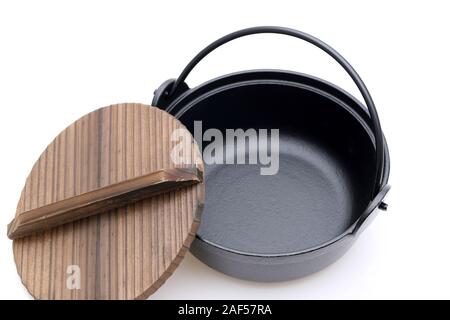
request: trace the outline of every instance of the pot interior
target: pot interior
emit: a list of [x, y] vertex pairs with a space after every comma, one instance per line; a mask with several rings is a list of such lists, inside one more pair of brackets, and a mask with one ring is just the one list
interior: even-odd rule
[[[211, 128], [218, 129], [210, 132], [209, 141], [198, 141], [202, 148], [205, 162], [206, 202], [198, 235], [201, 239], [227, 249], [244, 253], [263, 255], [275, 255], [288, 254], [305, 250], [324, 244], [345, 232], [363, 212], [369, 202], [374, 179], [375, 163], [375, 150], [367, 129], [350, 110], [332, 98], [314, 89], [277, 83], [253, 82], [218, 90], [214, 94], [204, 95], [191, 102], [190, 108], [180, 116], [180, 120], [194, 133], [194, 121], [201, 121], [202, 133]], [[261, 129], [267, 129], [270, 138], [271, 129], [278, 129], [279, 134], [278, 171], [276, 164], [276, 151], [268, 138], [269, 152], [261, 154], [271, 155], [270, 164], [261, 164], [260, 148], [255, 152], [255, 145], [247, 139], [243, 149], [237, 139], [228, 139], [226, 129], [255, 130], [258, 143], [264, 142]], [[228, 160], [233, 163], [221, 163], [219, 144], [223, 147], [222, 162]], [[249, 164], [251, 156], [258, 156], [257, 163]], [[238, 157], [245, 158], [245, 164], [236, 163]], [[262, 175], [261, 168], [269, 168], [266, 175]], [[222, 139], [217, 139], [217, 131], [222, 133]]]

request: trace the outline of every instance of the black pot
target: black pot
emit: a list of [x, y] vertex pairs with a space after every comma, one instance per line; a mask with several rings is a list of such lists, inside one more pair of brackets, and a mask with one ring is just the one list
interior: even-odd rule
[[[300, 31], [277, 27], [257, 27], [242, 30], [228, 35], [214, 42], [199, 53], [188, 65], [176, 80], [167, 80], [155, 93], [153, 104], [176, 116], [194, 133], [194, 121], [201, 120], [203, 129], [215, 128], [223, 132], [227, 129], [279, 129], [279, 171], [273, 175], [261, 175], [258, 164], [206, 164], [205, 176], [206, 186], [206, 201], [200, 228], [191, 249], [194, 255], [213, 268], [235, 277], [259, 281], [280, 281], [300, 277], [321, 269], [339, 258], [351, 245], [379, 208], [386, 209], [383, 199], [388, 191], [389, 159], [387, 145], [382, 132], [375, 106], [364, 84], [356, 72], [342, 56], [322, 41]], [[365, 100], [367, 109], [355, 98], [337, 86], [306, 74], [276, 70], [243, 71], [217, 78], [190, 90], [184, 82], [188, 74], [200, 60], [217, 47], [236, 38], [257, 33], [278, 33], [300, 38], [322, 49], [335, 59], [353, 79]], [[224, 141], [224, 148], [235, 147], [236, 141]], [[198, 140], [203, 148], [209, 144]], [[242, 151], [247, 157], [250, 151], [246, 149]]]

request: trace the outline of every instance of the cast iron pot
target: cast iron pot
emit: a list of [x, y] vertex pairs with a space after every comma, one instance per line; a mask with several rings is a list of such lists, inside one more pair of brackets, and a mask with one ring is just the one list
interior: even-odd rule
[[[254, 281], [281, 281], [301, 277], [322, 269], [343, 255], [379, 209], [387, 209], [383, 199], [388, 191], [389, 160], [388, 151], [373, 100], [359, 75], [341, 55], [325, 43], [303, 32], [281, 27], [254, 27], [234, 32], [214, 42], [201, 51], [187, 66], [178, 78], [166, 81], [155, 93], [153, 104], [167, 111], [182, 121], [190, 131], [194, 133], [194, 121], [202, 121], [203, 131], [213, 127], [225, 133], [225, 129], [279, 129], [279, 169], [276, 175], [261, 175], [258, 164], [209, 164], [205, 160], [206, 201], [201, 224], [191, 250], [194, 255], [211, 267], [229, 275]], [[366, 108], [355, 98], [337, 86], [309, 75], [279, 70], [257, 70], [234, 73], [209, 81], [191, 90], [185, 83], [185, 79], [198, 62], [217, 47], [236, 38], [258, 33], [274, 33], [287, 35], [302, 39], [320, 48], [336, 60], [349, 74], [359, 89], [365, 101]], [[198, 141], [204, 148], [209, 142]]]

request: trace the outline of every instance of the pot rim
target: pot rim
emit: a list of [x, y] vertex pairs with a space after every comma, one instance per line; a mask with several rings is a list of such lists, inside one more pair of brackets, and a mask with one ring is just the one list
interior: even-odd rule
[[[356, 98], [347, 91], [332, 83], [317, 77], [311, 75], [293, 71], [272, 69], [258, 69], [250, 70], [240, 71], [220, 76], [187, 90], [180, 95], [167, 106], [166, 111], [171, 112], [179, 104], [188, 99], [187, 103], [182, 106], [174, 115], [178, 119], [181, 117], [199, 102], [213, 95], [236, 87], [261, 84], [286, 85], [310, 91], [320, 95], [332, 101], [347, 110], [361, 125], [369, 136], [369, 137], [375, 149], [375, 141], [373, 132], [370, 123], [370, 116], [366, 107]], [[223, 246], [203, 238], [196, 234], [196, 240], [200, 241], [206, 244], [229, 253], [245, 256], [259, 258], [277, 258], [297, 256], [315, 252], [327, 248], [349, 236], [355, 236], [354, 230], [359, 221], [359, 217], [355, 222], [350, 225], [343, 233], [323, 243], [316, 246], [298, 251], [272, 254], [256, 253], [241, 251]], [[384, 160], [383, 164], [382, 187], [386, 186], [388, 181], [390, 168], [390, 160], [388, 146], [383, 133]], [[284, 77], [296, 77], [298, 81], [282, 79]], [[245, 77], [253, 79], [251, 80], [238, 80]], [[305, 80], [311, 84], [305, 84]], [[364, 210], [359, 216], [363, 216]], [[267, 77], [260, 77], [263, 75]]]

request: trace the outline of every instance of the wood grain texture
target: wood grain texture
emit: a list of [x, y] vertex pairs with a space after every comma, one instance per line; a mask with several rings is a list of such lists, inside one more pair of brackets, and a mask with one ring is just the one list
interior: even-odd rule
[[8, 226], [8, 238], [15, 239], [47, 230], [66, 223], [71, 222], [108, 211], [167, 192], [173, 191], [202, 182], [202, 171], [194, 165], [190, 167], [185, 167], [164, 169], [146, 174], [130, 179], [108, 185], [94, 190], [61, 200], [23, 212], [14, 219]]
[[[195, 236], [204, 202], [204, 184], [199, 184], [153, 197], [98, 215], [82, 219], [13, 241], [14, 256], [18, 272], [24, 284], [32, 296], [38, 299], [140, 299], [148, 297], [169, 277], [179, 264]], [[83, 117], [64, 130], [46, 149], [35, 164], [27, 179], [18, 204], [16, 217], [21, 213], [116, 183], [166, 168], [173, 168], [177, 166], [170, 154], [178, 141], [171, 141], [171, 135], [175, 129], [185, 129], [179, 121], [159, 109], [139, 104], [119, 104], [97, 110]], [[200, 154], [193, 140], [185, 139], [186, 143], [184, 150], [191, 162], [202, 166]], [[67, 287], [73, 269], [69, 266], [78, 266], [80, 273], [80, 289]]]

